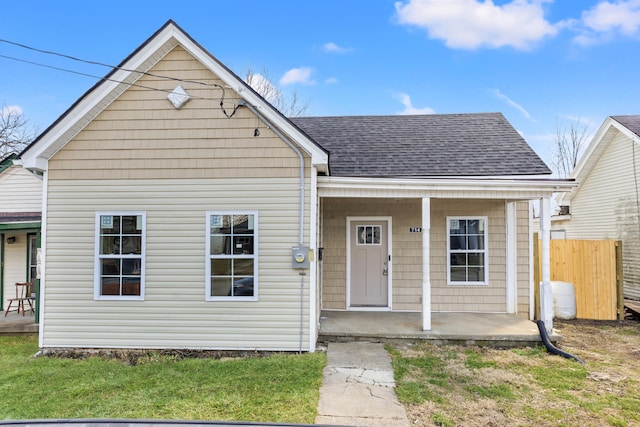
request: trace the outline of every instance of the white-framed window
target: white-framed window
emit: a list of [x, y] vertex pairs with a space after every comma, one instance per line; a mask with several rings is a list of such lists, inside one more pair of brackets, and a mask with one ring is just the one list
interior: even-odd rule
[[211, 211], [206, 214], [207, 233], [206, 252], [206, 300], [257, 300], [258, 292], [258, 213], [254, 211]]
[[488, 217], [447, 217], [447, 280], [449, 285], [488, 285]]
[[95, 247], [95, 299], [131, 299], [140, 300], [144, 298], [146, 238], [146, 212], [117, 212], [96, 212]]

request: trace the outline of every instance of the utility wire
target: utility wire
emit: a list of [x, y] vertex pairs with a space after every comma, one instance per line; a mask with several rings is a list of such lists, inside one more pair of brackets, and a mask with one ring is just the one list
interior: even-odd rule
[[[196, 84], [208, 87], [214, 87], [221, 90], [222, 94], [218, 101], [221, 110], [227, 118], [231, 118], [240, 106], [237, 104], [229, 115], [224, 107], [224, 102], [226, 95], [225, 88], [221, 85], [214, 83], [207, 83], [200, 81], [184, 79], [168, 76], [150, 73], [143, 71], [114, 66], [100, 62], [82, 59], [69, 55], [51, 51], [44, 50], [4, 39], [0, 39], [0, 42], [10, 44], [22, 48], [45, 54], [52, 55], [92, 65], [97, 65], [109, 68], [113, 70], [118, 70], [168, 80], [184, 83]], [[90, 74], [22, 59], [0, 54], [0, 57], [20, 62], [84, 76], [99, 79], [105, 81], [109, 81], [161, 92], [171, 93], [172, 91], [155, 88], [134, 83], [130, 83], [106, 77], [102, 77]], [[215, 101], [217, 99], [208, 98], [204, 97], [192, 96], [192, 98]]]

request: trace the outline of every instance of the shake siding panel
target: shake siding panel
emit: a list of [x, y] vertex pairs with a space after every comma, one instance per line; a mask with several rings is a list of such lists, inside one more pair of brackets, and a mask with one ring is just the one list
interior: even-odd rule
[[519, 316], [529, 318], [529, 301], [531, 281], [530, 278], [529, 238], [529, 203], [526, 201], [516, 203], [516, 211], [517, 221], [516, 225], [517, 241], [517, 312]]
[[[297, 155], [269, 129], [245, 108], [240, 108], [232, 118], [225, 117], [218, 107], [221, 90], [182, 83], [189, 94], [207, 99], [194, 98], [180, 110], [174, 109], [166, 98], [166, 93], [133, 87], [126, 91], [49, 161], [48, 216], [46, 250], [47, 274], [44, 292], [44, 347], [104, 347], [298, 350], [300, 337], [300, 276], [291, 267], [291, 247], [298, 243], [299, 164]], [[252, 210], [258, 212], [258, 301], [205, 301], [205, 273], [206, 211]], [[143, 301], [94, 300], [94, 241], [96, 211], [146, 211], [146, 281]], [[212, 83], [222, 83], [178, 46], [149, 72], [179, 78], [190, 76]], [[309, 244], [310, 159], [305, 156], [305, 228], [304, 243]], [[171, 91], [177, 82], [143, 76], [138, 83]], [[309, 279], [305, 276], [303, 313], [309, 313]], [[305, 317], [303, 323], [303, 350], [308, 348], [309, 320]], [[225, 107], [230, 114], [235, 101], [232, 91], [226, 90]], [[257, 127], [261, 136], [252, 136]]]
[[[431, 199], [431, 263], [432, 311], [439, 311], [502, 312], [506, 312], [506, 275], [505, 271], [506, 259], [506, 245], [505, 206], [503, 200], [477, 200]], [[489, 225], [489, 285], [481, 285], [463, 286], [457, 285], [447, 285], [446, 258], [446, 216], [487, 216]]]
[[419, 311], [421, 307], [420, 303], [422, 278], [421, 273], [421, 233], [409, 233], [409, 227], [419, 227], [421, 223], [421, 199], [360, 199], [324, 198], [323, 202], [324, 228], [323, 242], [324, 248], [322, 304], [323, 309], [346, 310], [346, 234], [346, 216], [391, 216], [393, 221], [392, 276], [392, 310], [397, 311]]

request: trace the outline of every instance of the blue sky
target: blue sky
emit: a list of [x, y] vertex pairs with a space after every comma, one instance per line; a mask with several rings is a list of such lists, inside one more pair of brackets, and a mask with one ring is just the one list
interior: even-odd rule
[[[0, 39], [116, 66], [170, 18], [241, 77], [250, 68], [257, 72], [267, 69], [269, 78], [286, 93], [295, 89], [300, 97], [309, 101], [308, 115], [387, 115], [413, 113], [438, 113], [502, 112], [547, 163], [551, 163], [554, 140], [558, 123], [566, 127], [579, 119], [595, 132], [608, 115], [638, 114], [640, 55], [640, 0], [525, 0], [503, 1], [449, 0], [359, 0], [128, 1], [3, 1], [0, 17]], [[100, 76], [110, 70], [35, 52], [0, 41], [0, 106], [10, 107], [21, 112], [42, 131], [94, 84], [97, 79], [17, 61], [24, 60]]]

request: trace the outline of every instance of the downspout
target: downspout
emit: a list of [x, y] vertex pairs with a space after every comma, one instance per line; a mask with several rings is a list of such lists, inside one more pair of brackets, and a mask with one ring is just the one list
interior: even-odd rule
[[243, 98], [238, 101], [238, 106], [245, 106], [259, 118], [263, 122], [284, 142], [298, 155], [299, 161], [299, 174], [300, 184], [299, 188], [300, 192], [299, 197], [299, 233], [298, 244], [303, 245], [304, 207], [304, 196], [305, 192], [304, 173], [304, 158], [302, 152], [293, 144], [276, 128], [269, 125], [269, 121], [253, 106], [245, 101]]
[[[264, 123], [284, 142], [296, 153], [299, 159], [299, 230], [298, 245], [303, 246], [304, 230], [304, 200], [305, 194], [304, 171], [304, 157], [300, 149], [293, 144], [274, 126], [270, 126], [269, 122], [255, 107], [248, 103], [243, 99], [238, 100], [238, 106], [245, 106], [253, 113]], [[306, 274], [304, 270], [300, 270], [300, 308], [299, 353], [302, 353], [302, 347], [304, 331], [304, 277]]]
[[537, 324], [542, 342], [546, 348], [548, 353], [561, 356], [565, 358], [572, 359], [582, 364], [586, 363], [581, 359], [574, 355], [564, 351], [558, 348], [552, 344], [548, 336], [547, 330], [543, 321], [538, 319]]

